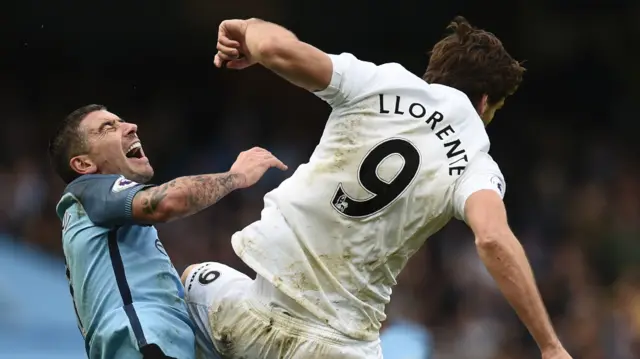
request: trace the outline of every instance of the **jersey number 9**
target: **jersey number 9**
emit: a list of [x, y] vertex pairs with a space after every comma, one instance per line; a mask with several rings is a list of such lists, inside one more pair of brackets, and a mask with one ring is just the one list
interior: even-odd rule
[[[356, 199], [348, 195], [344, 190], [340, 183], [332, 200], [333, 209], [350, 218], [363, 218], [368, 217], [382, 210], [398, 199], [411, 183], [419, 170], [421, 158], [418, 149], [410, 142], [404, 139], [394, 138], [380, 143], [370, 150], [361, 162], [357, 176], [360, 184], [365, 190], [371, 194], [368, 198], [361, 200]], [[400, 155], [404, 161], [404, 165], [392, 180], [386, 182], [377, 175], [377, 167], [386, 159], [395, 154]]]

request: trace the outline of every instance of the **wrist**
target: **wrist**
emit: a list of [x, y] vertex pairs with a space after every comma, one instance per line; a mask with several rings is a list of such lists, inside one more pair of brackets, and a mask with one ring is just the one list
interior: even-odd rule
[[242, 173], [233, 171], [229, 171], [228, 174], [232, 184], [233, 189], [241, 189], [247, 187], [247, 180], [246, 176]]
[[268, 57], [273, 47], [273, 41], [272, 30], [270, 24], [262, 20], [256, 18], [252, 18], [245, 21], [245, 41], [246, 51], [248, 51], [253, 61], [261, 64], [265, 56]]
[[549, 342], [539, 346], [542, 353], [553, 353], [560, 352], [564, 350], [564, 348], [560, 342], [559, 339], [555, 338], [555, 339]]

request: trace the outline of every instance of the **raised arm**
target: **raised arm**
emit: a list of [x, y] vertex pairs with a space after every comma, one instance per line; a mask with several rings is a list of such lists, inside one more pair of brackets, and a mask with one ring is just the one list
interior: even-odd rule
[[[247, 20], [227, 20], [221, 23], [218, 36], [218, 48], [219, 52], [215, 60], [216, 66], [221, 67], [224, 61], [230, 61], [226, 67], [239, 69], [249, 66], [255, 63], [259, 63], [296, 85], [311, 91], [323, 90], [329, 86], [332, 76], [332, 62], [328, 55], [322, 51], [298, 39], [292, 32], [276, 24], [256, 19]], [[243, 59], [237, 60], [241, 55]]]
[[372, 63], [359, 60], [350, 54], [330, 55], [299, 39], [290, 31], [276, 24], [256, 19], [247, 20], [226, 20], [221, 23], [218, 36], [218, 52], [214, 61], [216, 66], [234, 69], [243, 69], [256, 63], [260, 64], [292, 83], [314, 93], [334, 107], [338, 106], [369, 90], [376, 74], [377, 66]]
[[234, 190], [245, 187], [245, 177], [237, 173], [228, 172], [219, 174], [209, 174], [180, 177], [158, 186], [145, 188], [137, 193], [133, 199], [132, 206], [132, 215], [135, 222], [149, 224], [167, 222], [194, 214], [209, 207]]
[[[274, 167], [284, 170], [288, 169], [284, 164], [269, 152], [260, 148], [254, 148], [240, 154], [228, 173], [181, 177], [158, 186], [139, 184], [127, 179], [123, 176], [105, 174], [84, 176], [67, 187], [63, 200], [69, 202], [78, 201], [91, 221], [96, 225], [109, 228], [134, 224], [151, 224], [170, 221], [196, 213], [212, 205], [233, 190], [250, 186], [256, 183], [269, 168]], [[58, 214], [63, 216], [64, 210]]]
[[168, 182], [159, 186], [146, 188], [138, 192], [132, 200], [132, 217], [135, 222], [149, 224], [167, 222], [194, 214], [207, 208], [215, 203], [228, 194], [237, 189], [248, 187], [256, 183], [269, 168], [276, 167], [282, 170], [288, 169], [284, 164], [269, 152], [260, 148], [255, 148], [241, 153], [229, 172], [217, 174], [210, 174], [181, 177]]

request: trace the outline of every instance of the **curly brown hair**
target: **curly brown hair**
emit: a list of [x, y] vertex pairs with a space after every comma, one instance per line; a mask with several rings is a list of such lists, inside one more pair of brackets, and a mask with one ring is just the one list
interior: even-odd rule
[[435, 45], [430, 53], [429, 64], [423, 78], [427, 83], [437, 83], [455, 88], [465, 93], [474, 105], [478, 105], [484, 95], [488, 95], [488, 104], [494, 104], [515, 92], [520, 84], [525, 70], [521, 63], [513, 59], [505, 49], [501, 41], [492, 33], [474, 27], [463, 17], [457, 15], [447, 28], [453, 32], [441, 40]]

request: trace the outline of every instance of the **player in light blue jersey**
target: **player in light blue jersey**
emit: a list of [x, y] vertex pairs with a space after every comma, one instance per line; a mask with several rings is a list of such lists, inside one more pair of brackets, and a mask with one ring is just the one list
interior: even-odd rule
[[125, 122], [99, 105], [88, 105], [73, 112], [67, 117], [50, 142], [49, 153], [55, 170], [68, 185], [57, 207], [57, 213], [62, 221], [63, 246], [71, 292], [80, 330], [84, 338], [89, 359], [154, 359], [158, 358], [192, 359], [196, 357], [196, 345], [205, 357], [218, 357], [209, 338], [195, 333], [184, 300], [184, 290], [179, 277], [162, 245], [153, 224], [185, 217], [207, 208], [232, 191], [254, 185], [271, 166], [284, 170], [286, 166], [265, 149], [255, 148], [241, 153], [228, 173], [181, 177], [159, 186], [146, 185], [153, 175], [153, 170], [142, 148], [135, 124]]

